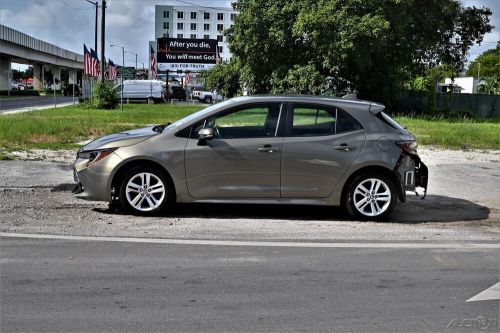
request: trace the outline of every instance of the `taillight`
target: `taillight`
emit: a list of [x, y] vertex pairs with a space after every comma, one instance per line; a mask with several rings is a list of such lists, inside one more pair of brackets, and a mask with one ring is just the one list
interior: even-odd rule
[[417, 155], [417, 145], [416, 141], [400, 141], [395, 143], [402, 149], [405, 154], [410, 155]]

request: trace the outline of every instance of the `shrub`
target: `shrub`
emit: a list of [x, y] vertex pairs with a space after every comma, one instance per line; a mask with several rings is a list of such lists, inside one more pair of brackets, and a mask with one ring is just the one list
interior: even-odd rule
[[98, 81], [93, 87], [93, 96], [92, 103], [94, 108], [101, 109], [114, 109], [118, 104], [119, 100], [115, 90], [113, 90], [111, 86], [104, 82]]

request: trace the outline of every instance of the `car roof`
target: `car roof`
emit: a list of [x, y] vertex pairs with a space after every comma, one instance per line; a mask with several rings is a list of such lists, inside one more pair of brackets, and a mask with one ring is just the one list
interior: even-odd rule
[[356, 111], [363, 115], [368, 111], [373, 114], [375, 114], [383, 110], [384, 106], [380, 104], [368, 101], [348, 99], [335, 98], [324, 96], [294, 95], [251, 95], [245, 96], [235, 97], [213, 105], [192, 114], [173, 123], [180, 129], [190, 126], [201, 119], [221, 111], [222, 108], [242, 106], [249, 103], [270, 102], [279, 102], [306, 103], [328, 105], [351, 111]]
[[341, 108], [344, 107], [352, 107], [370, 110], [370, 112], [375, 113], [382, 111], [386, 106], [375, 102], [355, 99], [349, 99], [326, 96], [300, 95], [249, 95], [247, 96], [243, 96], [232, 98], [233, 101], [237, 103], [260, 102], [282, 102], [309, 103], [328, 104], [337, 106]]

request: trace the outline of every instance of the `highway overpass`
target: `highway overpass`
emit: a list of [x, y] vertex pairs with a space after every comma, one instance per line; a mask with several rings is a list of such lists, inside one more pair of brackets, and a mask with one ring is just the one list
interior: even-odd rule
[[6, 26], [0, 24], [0, 91], [10, 89], [9, 79], [11, 76], [11, 62], [19, 63], [33, 66], [33, 74], [34, 88], [38, 90], [43, 89], [45, 78], [45, 72], [50, 70], [56, 79], [61, 80], [61, 70], [65, 69], [69, 71], [69, 83], [74, 83], [77, 77], [77, 73], [83, 71], [83, 55], [64, 49], [21, 32]]

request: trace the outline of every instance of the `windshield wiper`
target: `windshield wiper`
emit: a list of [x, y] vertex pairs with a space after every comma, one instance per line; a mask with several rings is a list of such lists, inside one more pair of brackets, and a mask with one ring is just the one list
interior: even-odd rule
[[166, 127], [171, 124], [170, 122], [162, 125], [157, 125], [152, 128], [152, 130], [158, 133], [161, 133], [165, 127]]

